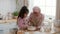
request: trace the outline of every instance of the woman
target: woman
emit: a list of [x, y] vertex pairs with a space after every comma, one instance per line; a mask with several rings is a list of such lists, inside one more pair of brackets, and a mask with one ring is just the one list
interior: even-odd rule
[[44, 19], [44, 16], [41, 12], [40, 8], [36, 6], [36, 7], [33, 8], [33, 11], [30, 15], [29, 19], [30, 25], [34, 26], [38, 29], [41, 25]]
[[28, 22], [26, 18], [29, 12], [29, 11], [26, 6], [23, 6], [20, 11], [18, 17], [18, 21], [17, 19], [18, 23], [18, 26], [19, 28], [24, 30], [25, 29], [28, 27], [27, 22]]

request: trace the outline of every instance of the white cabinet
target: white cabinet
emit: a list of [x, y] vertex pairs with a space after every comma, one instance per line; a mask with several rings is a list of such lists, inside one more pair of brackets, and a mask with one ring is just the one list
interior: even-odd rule
[[12, 22], [10, 23], [0, 24], [0, 34], [5, 34], [10, 33], [10, 29], [16, 28], [17, 27], [16, 23]]

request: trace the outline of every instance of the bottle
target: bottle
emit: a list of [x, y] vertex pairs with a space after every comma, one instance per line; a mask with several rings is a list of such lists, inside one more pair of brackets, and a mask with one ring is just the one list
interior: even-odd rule
[[9, 21], [9, 19], [12, 19], [12, 13], [10, 12], [8, 12], [7, 16]]

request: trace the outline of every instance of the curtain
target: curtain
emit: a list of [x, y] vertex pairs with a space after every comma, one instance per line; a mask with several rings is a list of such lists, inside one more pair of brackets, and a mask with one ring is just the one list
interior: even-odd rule
[[24, 0], [24, 5], [28, 7], [29, 5], [28, 0]]
[[17, 11], [20, 11], [21, 7], [25, 5], [26, 6], [28, 7], [28, 0], [16, 0], [17, 6]]
[[57, 0], [56, 12], [56, 19], [59, 20], [60, 20], [60, 0]]

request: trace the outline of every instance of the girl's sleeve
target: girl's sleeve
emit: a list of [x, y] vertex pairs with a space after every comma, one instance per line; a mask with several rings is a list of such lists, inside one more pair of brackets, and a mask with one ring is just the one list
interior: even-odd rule
[[18, 27], [23, 27], [23, 20], [19, 18], [18, 21]]
[[24, 23], [23, 19], [18, 19], [18, 27], [22, 28], [26, 28], [28, 26]]

